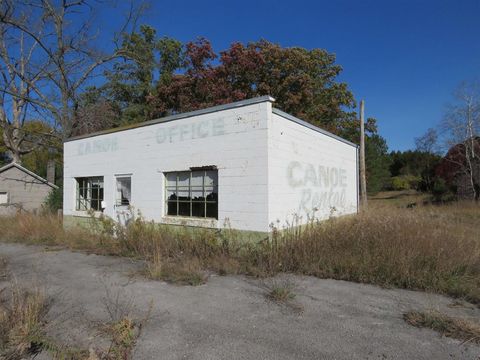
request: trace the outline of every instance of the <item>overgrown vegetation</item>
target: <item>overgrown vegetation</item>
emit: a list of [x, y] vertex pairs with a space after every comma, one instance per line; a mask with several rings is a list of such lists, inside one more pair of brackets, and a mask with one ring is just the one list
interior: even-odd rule
[[53, 359], [65, 359], [74, 360], [87, 359], [88, 355], [88, 351], [75, 348], [61, 344], [48, 337], [46, 332], [47, 322], [47, 314], [51, 306], [51, 302], [41, 290], [37, 288], [30, 290], [25, 289], [21, 287], [15, 282], [11, 281], [9, 287], [3, 288], [0, 292], [0, 359], [16, 360], [24, 359], [28, 356], [33, 356], [43, 351], [49, 352]]
[[202, 270], [199, 260], [197, 258], [187, 259], [182, 258], [178, 259], [170, 259], [163, 261], [158, 254], [154, 254], [152, 261], [148, 262], [145, 273], [150, 279], [163, 280], [167, 282], [182, 285], [190, 285], [195, 286], [203, 284], [206, 282], [206, 276]]
[[44, 337], [44, 326], [45, 316], [48, 311], [48, 303], [42, 293], [37, 290], [30, 292], [21, 289], [13, 285], [10, 289], [3, 289], [2, 293], [7, 291], [11, 294], [2, 296], [0, 307], [0, 353], [4, 359], [21, 359], [28, 354], [34, 354], [41, 351], [41, 344]]
[[5, 258], [1, 257], [0, 258], [0, 281], [5, 279], [7, 276], [7, 261]]
[[266, 298], [277, 303], [285, 303], [294, 299], [296, 295], [294, 291], [296, 285], [291, 281], [287, 279], [283, 279], [277, 280], [278, 279], [273, 279], [263, 283], [263, 287], [264, 287], [266, 291]]
[[450, 337], [461, 340], [465, 342], [471, 342], [480, 343], [480, 324], [466, 319], [462, 319], [454, 318], [436, 311], [419, 312], [417, 311], [411, 311], [403, 315], [405, 320], [410, 325], [422, 328], [429, 328], [438, 332], [447, 337]]
[[45, 211], [49, 212], [53, 214], [56, 214], [58, 210], [63, 208], [63, 189], [64, 188], [60, 187], [58, 188], [52, 189], [49, 193], [43, 205]]
[[289, 276], [276, 276], [276, 277], [264, 279], [264, 280], [259, 282], [260, 289], [263, 289], [264, 295], [267, 300], [272, 302], [280, 306], [284, 309], [291, 311], [298, 314], [303, 312], [304, 308], [300, 303], [296, 301], [296, 296], [297, 287], [295, 281]]
[[48, 326], [54, 326], [54, 323], [50, 323], [47, 315], [53, 303], [52, 299], [48, 298], [45, 293], [38, 288], [28, 289], [21, 287], [17, 282], [10, 279], [6, 287], [0, 289], [0, 359], [17, 360], [29, 358], [43, 352], [48, 353], [52, 359], [61, 360], [128, 360], [133, 358], [133, 350], [145, 324], [149, 319], [152, 307], [150, 306], [144, 318], [138, 319], [132, 315], [133, 303], [128, 301], [118, 293], [115, 297], [107, 290], [107, 295], [105, 299], [105, 308], [110, 320], [104, 324], [100, 325], [100, 334], [106, 337], [110, 345], [105, 348], [92, 347], [90, 351], [61, 343], [48, 336]]
[[103, 330], [111, 339], [111, 344], [108, 350], [103, 353], [99, 353], [98, 357], [101, 359], [110, 360], [126, 360], [131, 358], [131, 352], [135, 345], [137, 337], [137, 327], [134, 321], [129, 318], [123, 318], [117, 322], [106, 325]]
[[270, 276], [280, 272], [287, 272], [375, 284], [382, 286], [416, 289], [446, 294], [480, 304], [480, 239], [478, 233], [480, 226], [480, 213], [477, 205], [468, 203], [441, 206], [420, 206], [410, 209], [391, 207], [377, 204], [375, 209], [351, 217], [333, 218], [328, 221], [273, 231], [272, 238], [257, 242], [243, 241], [234, 230], [227, 229], [220, 233], [214, 230], [201, 230], [175, 229], [163, 227], [138, 217], [125, 228], [108, 219], [94, 222], [93, 231], [78, 227], [66, 231], [54, 216], [38, 217], [26, 214], [0, 219], [0, 239], [4, 241], [16, 241], [34, 244], [58, 245], [103, 254], [121, 255], [146, 260], [148, 277], [195, 285], [204, 281], [202, 270], [210, 270], [222, 273], [241, 273], [259, 276]]
[[144, 327], [150, 318], [153, 303], [151, 303], [144, 317], [140, 319], [133, 315], [134, 305], [132, 299], [120, 292], [112, 293], [110, 289], [106, 287], [106, 295], [104, 299], [104, 304], [105, 310], [109, 317], [109, 321], [100, 326], [100, 331], [110, 340], [110, 344], [107, 349], [97, 349], [93, 355], [91, 352], [89, 360], [126, 360], [133, 359], [133, 351], [137, 341], [141, 334]]

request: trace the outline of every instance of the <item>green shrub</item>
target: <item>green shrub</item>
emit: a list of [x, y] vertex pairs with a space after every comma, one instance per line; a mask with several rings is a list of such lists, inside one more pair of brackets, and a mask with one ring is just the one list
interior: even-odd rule
[[43, 208], [48, 212], [52, 213], [56, 213], [58, 210], [63, 208], [63, 189], [64, 188], [61, 187], [54, 189], [51, 190], [44, 203], [44, 204]]
[[421, 181], [421, 178], [413, 175], [399, 175], [401, 176], [392, 177], [391, 182], [392, 191], [393, 190], [406, 190], [417, 189]]
[[440, 178], [436, 178], [433, 185], [432, 192], [433, 200], [436, 202], [449, 202], [455, 200], [455, 196], [450, 190], [447, 184], [444, 179]]

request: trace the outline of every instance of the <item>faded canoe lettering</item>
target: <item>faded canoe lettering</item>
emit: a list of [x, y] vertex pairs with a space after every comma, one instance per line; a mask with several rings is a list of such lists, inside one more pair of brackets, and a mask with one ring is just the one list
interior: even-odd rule
[[302, 163], [298, 161], [291, 161], [287, 167], [287, 178], [289, 186], [300, 191], [301, 197], [298, 207], [298, 212], [310, 214], [315, 208], [319, 209], [344, 208], [346, 204], [347, 170], [340, 167], [332, 167], [307, 163]]
[[90, 141], [81, 142], [78, 146], [77, 151], [78, 155], [84, 155], [97, 153], [108, 152], [113, 152], [118, 150], [118, 140], [115, 136], [115, 138], [97, 139], [89, 140]]

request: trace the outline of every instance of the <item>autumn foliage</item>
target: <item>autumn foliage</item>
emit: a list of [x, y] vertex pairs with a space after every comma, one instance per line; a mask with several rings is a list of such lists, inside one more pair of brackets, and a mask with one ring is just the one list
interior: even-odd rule
[[[208, 40], [203, 38], [186, 44], [182, 66], [183, 72], [174, 75], [167, 81], [159, 81], [153, 94], [148, 98], [153, 107], [152, 117], [164, 116], [168, 114], [189, 111], [232, 102], [263, 95], [272, 95], [276, 100], [276, 106], [309, 122], [334, 132], [343, 134], [358, 126], [353, 123], [355, 116], [353, 112], [349, 112], [355, 105], [354, 99], [346, 84], [336, 81], [342, 69], [335, 61], [335, 56], [322, 49], [309, 50], [299, 47], [285, 48], [264, 40], [247, 44], [234, 43], [226, 50], [216, 54]], [[370, 122], [370, 129], [375, 125]]]

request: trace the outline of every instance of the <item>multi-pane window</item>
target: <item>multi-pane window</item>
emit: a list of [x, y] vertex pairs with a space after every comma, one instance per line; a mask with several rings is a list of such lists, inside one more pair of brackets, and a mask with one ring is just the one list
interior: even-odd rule
[[131, 201], [131, 177], [129, 176], [120, 176], [116, 178], [116, 205], [119, 206], [126, 206], [130, 205]]
[[77, 186], [76, 206], [76, 210], [85, 211], [87, 210], [102, 211], [102, 202], [104, 199], [104, 181], [103, 177], [83, 177], [79, 178], [76, 178]]
[[201, 170], [199, 171], [189, 171], [165, 173], [166, 183], [166, 214], [170, 216], [181, 216], [207, 218], [218, 218], [218, 174], [217, 170]]

